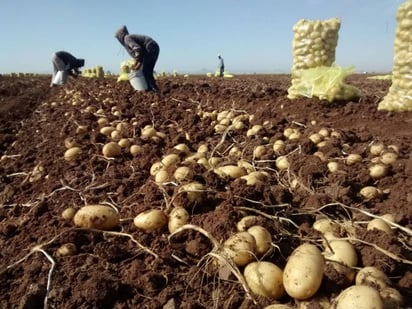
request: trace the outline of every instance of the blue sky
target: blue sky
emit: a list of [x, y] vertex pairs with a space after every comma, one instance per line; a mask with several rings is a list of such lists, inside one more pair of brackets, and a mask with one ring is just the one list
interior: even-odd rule
[[204, 71], [214, 71], [217, 65], [217, 54], [221, 54], [225, 60], [226, 70], [233, 73], [289, 73], [292, 65], [293, 55], [292, 47], [293, 35], [292, 27], [299, 19], [324, 19], [338, 17], [342, 20], [336, 52], [336, 63], [342, 66], [354, 65], [358, 71], [388, 72], [393, 68], [393, 45], [396, 27], [396, 11], [402, 0], [192, 0], [132, 0], [128, 1], [94, 0], [69, 0], [65, 1], [47, 0], [0, 0], [0, 72], [26, 72], [51, 73], [51, 55], [54, 51], [65, 50], [86, 61], [85, 68], [101, 65], [107, 70], [117, 73], [121, 61], [129, 58], [114, 36], [114, 32], [122, 25], [127, 25], [130, 33], [146, 34], [152, 37], [159, 43], [161, 51], [155, 70], [170, 72], [174, 70], [180, 73], [192, 73]]

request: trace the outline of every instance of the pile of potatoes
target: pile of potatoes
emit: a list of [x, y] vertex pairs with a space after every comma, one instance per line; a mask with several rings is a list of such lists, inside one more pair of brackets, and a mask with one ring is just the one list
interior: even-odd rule
[[392, 74], [392, 84], [387, 95], [384, 98], [378, 105], [378, 110], [399, 111], [397, 112], [412, 111], [412, 52], [410, 48], [412, 44], [412, 0], [408, 0], [400, 5], [397, 12], [397, 24], [396, 35], [394, 43], [394, 62]]

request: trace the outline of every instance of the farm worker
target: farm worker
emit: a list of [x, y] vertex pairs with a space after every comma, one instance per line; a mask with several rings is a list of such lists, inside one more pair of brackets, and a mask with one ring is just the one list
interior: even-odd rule
[[220, 54], [218, 56], [219, 61], [218, 65], [219, 73], [219, 77], [223, 77], [224, 75], [224, 61]]
[[67, 79], [68, 75], [72, 76], [76, 78], [81, 73], [79, 68], [85, 65], [85, 59], [78, 59], [68, 52], [64, 51], [57, 51], [52, 56], [53, 70], [52, 81], [50, 86], [52, 87], [56, 85], [61, 85], [65, 83]]
[[143, 75], [146, 81], [148, 87], [148, 91], [158, 92], [159, 90], [154, 77], [154, 68], [160, 51], [159, 46], [155, 40], [148, 36], [139, 34], [129, 34], [128, 30], [126, 26], [122, 26], [121, 28], [116, 31], [115, 36], [122, 45], [126, 50], [131, 57], [135, 60], [135, 65], [133, 69], [137, 71], [137, 70], [142, 69]]

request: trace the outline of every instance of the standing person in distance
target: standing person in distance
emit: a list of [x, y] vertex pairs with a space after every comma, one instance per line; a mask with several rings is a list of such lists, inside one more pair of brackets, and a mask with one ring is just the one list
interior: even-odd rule
[[[71, 76], [75, 78], [79, 76], [81, 72], [79, 68], [84, 66], [86, 60], [82, 59], [78, 59], [68, 52], [64, 51], [57, 51], [52, 56], [53, 72], [52, 79], [50, 87], [64, 84], [66, 81], [68, 76]], [[56, 77], [60, 71], [60, 76]]]
[[218, 64], [219, 73], [219, 77], [223, 77], [224, 75], [224, 61], [220, 54], [218, 56], [219, 63]]
[[154, 77], [154, 69], [160, 50], [159, 46], [155, 40], [148, 36], [139, 34], [129, 34], [128, 30], [126, 26], [122, 26], [121, 28], [116, 31], [115, 36], [122, 45], [133, 59], [135, 59], [136, 63], [134, 70], [138, 70], [141, 68], [146, 81], [148, 86], [148, 91], [158, 92], [159, 90]]

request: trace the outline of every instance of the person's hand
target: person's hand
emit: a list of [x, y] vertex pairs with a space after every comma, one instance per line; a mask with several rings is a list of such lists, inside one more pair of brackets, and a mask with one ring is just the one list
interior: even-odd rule
[[134, 67], [133, 65], [133, 69], [137, 71], [138, 70], [141, 68], [142, 63], [140, 61], [136, 61]]

